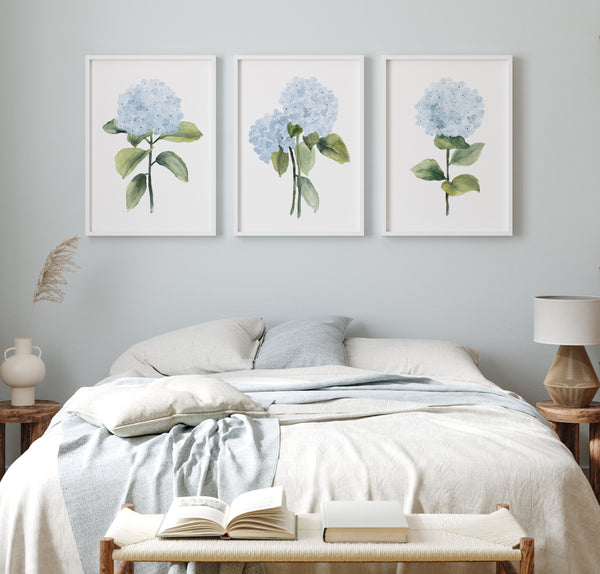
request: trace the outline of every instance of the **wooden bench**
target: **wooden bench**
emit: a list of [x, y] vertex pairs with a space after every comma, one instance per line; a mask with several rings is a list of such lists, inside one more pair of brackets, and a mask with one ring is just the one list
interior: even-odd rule
[[[266, 540], [230, 540], [190, 538], [184, 539], [162, 539], [154, 538], [117, 548], [113, 538], [105, 537], [100, 540], [100, 574], [134, 574], [133, 562], [217, 562], [256, 563], [387, 562], [434, 562], [438, 563], [459, 562], [496, 562], [496, 574], [534, 574], [534, 539], [526, 537], [521, 538], [519, 547], [515, 548], [450, 532], [444, 528], [459, 527], [474, 515], [407, 514], [408, 529], [408, 543], [324, 543], [319, 514], [298, 515], [298, 535], [296, 541]], [[513, 562], [519, 562], [519, 571], [513, 566]], [[115, 570], [115, 561], [121, 562]]]

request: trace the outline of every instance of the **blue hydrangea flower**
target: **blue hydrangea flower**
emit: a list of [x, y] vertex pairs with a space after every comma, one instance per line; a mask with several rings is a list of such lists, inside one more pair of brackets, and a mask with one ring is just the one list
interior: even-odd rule
[[286, 154], [290, 148], [295, 148], [295, 140], [289, 136], [287, 129], [287, 125], [289, 121], [288, 117], [279, 110], [274, 110], [272, 114], [267, 114], [255, 122], [251, 127], [249, 133], [249, 141], [253, 146], [260, 159], [266, 163], [270, 163], [272, 153], [277, 152], [280, 146]]
[[477, 89], [470, 90], [463, 81], [455, 82], [448, 78], [443, 78], [437, 82], [432, 83], [429, 89], [425, 89], [425, 94], [415, 106], [417, 113], [417, 124], [423, 127], [428, 135], [443, 135], [447, 137], [461, 136], [466, 139], [480, 126], [484, 113], [483, 99], [478, 93]]
[[294, 77], [286, 86], [280, 96], [280, 103], [284, 114], [294, 124], [300, 125], [303, 129], [305, 135], [315, 132], [322, 136], [330, 135], [338, 114], [338, 99], [333, 93], [313, 77], [309, 78]]
[[177, 130], [183, 117], [181, 109], [181, 99], [174, 93], [172, 89], [163, 82], [157, 79], [143, 79], [139, 84], [130, 87], [118, 97], [118, 111], [116, 120], [119, 128], [135, 136], [143, 136], [149, 129], [156, 135], [173, 132]]

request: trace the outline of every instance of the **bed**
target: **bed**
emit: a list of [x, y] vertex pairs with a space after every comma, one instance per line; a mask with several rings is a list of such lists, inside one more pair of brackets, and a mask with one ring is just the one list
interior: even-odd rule
[[[0, 485], [0, 571], [12, 574], [87, 574], [98, 570], [93, 562], [98, 542], [120, 502], [132, 502], [145, 512], [164, 512], [165, 501], [178, 483], [153, 457], [135, 455], [137, 474], [114, 486], [115, 466], [99, 473], [101, 455], [88, 444], [85, 456], [69, 445], [81, 448], [78, 425], [88, 425], [89, 433], [102, 433], [115, 444], [141, 450], [140, 444], [158, 445], [167, 432], [197, 432], [210, 427], [212, 435], [227, 424], [250, 425], [255, 436], [263, 436], [257, 457], [265, 456], [264, 464], [248, 463], [228, 447], [221, 446], [237, 469], [217, 472], [231, 477], [223, 487], [271, 484], [283, 485], [289, 507], [298, 513], [317, 512], [323, 499], [400, 499], [406, 513], [484, 513], [495, 509], [497, 503], [507, 503], [528, 534], [535, 538], [536, 571], [545, 574], [572, 572], [593, 574], [600, 563], [600, 508], [584, 474], [550, 427], [524, 400], [487, 380], [478, 368], [476, 350], [452, 342], [402, 339], [345, 338], [349, 318], [333, 316], [316, 320], [292, 321], [266, 329], [261, 318], [235, 318], [193, 326], [136, 344], [115, 361], [107, 378], [94, 387], [79, 390], [53, 420], [48, 430], [8, 470]], [[457, 573], [484, 572], [482, 565], [357, 565], [275, 565], [265, 565], [266, 574], [355, 572]], [[196, 383], [208, 384], [218, 404], [211, 406], [210, 413], [173, 408], [179, 399], [166, 399], [178, 384], [177, 393]], [[201, 493], [206, 475], [200, 462], [189, 475]], [[177, 565], [168, 570], [136, 568], [138, 572], [192, 572], [194, 567]], [[153, 494], [141, 496], [130, 486], [146, 481]], [[117, 401], [127, 413], [115, 418], [117, 396], [131, 398]], [[146, 420], [131, 409], [144, 403]], [[167, 493], [160, 499], [156, 493], [168, 481]], [[75, 515], [83, 507], [94, 520]], [[242, 443], [240, 452], [249, 457], [252, 450]], [[169, 401], [168, 414], [157, 413]], [[70, 452], [70, 465], [65, 462], [64, 449]]]

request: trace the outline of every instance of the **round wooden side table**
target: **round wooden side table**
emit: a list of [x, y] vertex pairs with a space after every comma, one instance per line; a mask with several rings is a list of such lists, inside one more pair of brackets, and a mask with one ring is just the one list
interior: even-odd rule
[[590, 470], [590, 481], [596, 497], [600, 502], [600, 402], [593, 402], [587, 407], [563, 407], [555, 405], [552, 400], [535, 403], [537, 408], [553, 427], [561, 440], [573, 453], [575, 459], [579, 464], [579, 424], [584, 423], [589, 423], [589, 448]]
[[28, 406], [13, 406], [10, 401], [0, 401], [0, 479], [3, 477], [5, 469], [5, 423], [21, 423], [21, 454], [27, 450], [33, 441], [40, 437], [47, 428], [53, 416], [57, 413], [61, 406], [58, 402], [46, 400], [36, 400], [34, 405]]

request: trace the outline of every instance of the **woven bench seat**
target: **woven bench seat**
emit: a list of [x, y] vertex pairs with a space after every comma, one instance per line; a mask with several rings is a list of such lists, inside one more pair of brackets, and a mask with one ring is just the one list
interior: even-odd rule
[[[520, 547], [515, 548], [451, 532], [445, 529], [458, 528], [472, 519], [474, 515], [433, 515], [421, 514], [407, 515], [408, 528], [408, 543], [327, 543], [323, 541], [319, 514], [298, 515], [297, 541], [267, 540], [231, 540], [188, 538], [184, 539], [161, 539], [155, 538], [116, 548], [112, 538], [101, 538], [100, 553], [101, 557], [100, 574], [113, 574], [115, 559], [125, 565], [135, 562], [221, 562], [251, 563], [282, 562], [288, 563], [299, 562], [493, 562], [499, 563], [499, 572], [518, 573], [510, 562], [521, 561], [521, 574], [533, 574], [533, 539], [522, 537]], [[133, 566], [130, 570], [121, 570], [125, 572], [133, 572]]]

